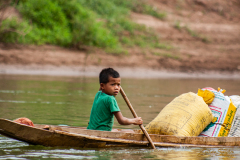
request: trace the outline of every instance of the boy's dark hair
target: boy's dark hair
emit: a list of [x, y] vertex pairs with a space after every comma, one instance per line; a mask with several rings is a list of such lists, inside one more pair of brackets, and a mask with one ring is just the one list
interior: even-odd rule
[[119, 78], [120, 77], [119, 73], [112, 68], [106, 68], [102, 70], [99, 75], [99, 82], [102, 83], [108, 83], [109, 81], [109, 76], [113, 77], [114, 78]]

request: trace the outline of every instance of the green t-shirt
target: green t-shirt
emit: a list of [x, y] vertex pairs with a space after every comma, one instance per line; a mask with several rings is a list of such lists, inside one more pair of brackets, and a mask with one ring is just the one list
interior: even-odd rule
[[87, 129], [96, 130], [111, 131], [114, 121], [114, 116], [113, 112], [117, 112], [120, 111], [116, 100], [114, 96], [111, 96], [106, 94], [101, 91], [98, 91], [95, 97], [91, 111], [89, 124], [87, 128]]

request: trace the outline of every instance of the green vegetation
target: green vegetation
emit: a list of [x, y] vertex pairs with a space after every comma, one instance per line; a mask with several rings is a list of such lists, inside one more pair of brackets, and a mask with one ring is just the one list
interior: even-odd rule
[[7, 43], [11, 43], [17, 41], [22, 37], [20, 36], [25, 36], [27, 32], [27, 29], [31, 29], [29, 28], [30, 26], [25, 22], [18, 23], [20, 22], [16, 19], [18, 18], [13, 18], [11, 19], [7, 19], [3, 21], [2, 22], [0, 28], [0, 40], [1, 40]]
[[179, 56], [170, 54], [168, 53], [167, 53], [163, 55], [164, 57], [171, 58], [177, 60], [181, 59], [180, 58]]
[[205, 36], [201, 35], [198, 33], [194, 31], [187, 26], [185, 25], [186, 26], [181, 26], [180, 21], [176, 21], [174, 25], [174, 28], [178, 29], [180, 32], [183, 28], [186, 32], [187, 30], [187, 33], [193, 37], [200, 39], [202, 42], [206, 43], [210, 43], [210, 40]]
[[178, 29], [180, 32], [182, 28], [180, 21], [176, 21], [174, 25], [174, 28]]
[[185, 26], [184, 28], [191, 36], [199, 39], [203, 42], [206, 43], [210, 43], [210, 40], [206, 37], [199, 34], [189, 28], [190, 27]]
[[149, 14], [162, 20], [166, 17], [166, 13], [161, 13], [159, 12], [151, 6], [147, 5], [144, 0], [110, 0], [70, 0], [66, 1], [62, 0], [19, 0], [18, 5], [15, 6], [19, 11], [21, 15], [21, 20], [15, 18], [3, 20], [0, 26], [0, 41], [10, 43], [33, 44], [41, 45], [42, 44], [50, 44], [63, 46], [67, 47], [72, 46], [79, 48], [84, 45], [89, 46], [93, 46], [105, 49], [108, 53], [128, 53], [122, 48], [132, 47], [134, 46], [167, 49], [172, 48], [163, 44], [159, 44], [159, 39], [154, 33], [150, 31], [144, 26], [132, 22], [132, 21], [129, 17], [131, 11], [145, 14]]
[[180, 60], [180, 57], [179, 56], [168, 53], [165, 53], [153, 52], [154, 55], [159, 56], [160, 56], [172, 59], [179, 60]]

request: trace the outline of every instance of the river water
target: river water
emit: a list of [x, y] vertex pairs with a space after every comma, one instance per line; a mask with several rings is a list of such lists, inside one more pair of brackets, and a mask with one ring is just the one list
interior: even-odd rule
[[[75, 126], [81, 126], [86, 127], [88, 122], [92, 103], [95, 95], [99, 88], [98, 79], [89, 77], [76, 77], [44, 76], [0, 75], [0, 117], [12, 120], [21, 117], [26, 117], [32, 120], [36, 124], [68, 125]], [[46, 159], [50, 160], [61, 159], [240, 159], [240, 148], [163, 148], [159, 147], [155, 150], [139, 148], [125, 148], [91, 149], [52, 147], [47, 147], [30, 145], [26, 143], [8, 138], [0, 135], [0, 159]], [[165, 106], [174, 98], [183, 93], [190, 92], [196, 93], [198, 88], [209, 87], [226, 89], [225, 95], [240, 95], [240, 79], [193, 79], [180, 78], [169, 79], [171, 78], [152, 79], [122, 78], [122, 86], [130, 101], [139, 117], [142, 117], [145, 125], [155, 118], [164, 106]], [[124, 116], [131, 118], [132, 116], [120, 94], [116, 98]], [[138, 129], [138, 126], [131, 125], [127, 126], [118, 125], [116, 119], [113, 128]]]

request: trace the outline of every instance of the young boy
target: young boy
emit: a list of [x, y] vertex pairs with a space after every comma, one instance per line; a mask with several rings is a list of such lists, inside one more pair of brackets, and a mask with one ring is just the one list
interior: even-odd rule
[[[131, 125], [129, 124], [139, 125], [143, 123], [141, 117], [131, 119], [124, 117], [123, 117], [122, 113], [121, 113], [116, 100], [115, 97], [120, 91], [120, 85], [121, 81], [120, 76], [118, 72], [111, 68], [106, 68], [101, 71], [99, 76], [100, 88], [95, 97], [91, 111], [90, 120], [87, 129], [95, 130], [112, 131], [112, 129], [112, 128], [114, 121], [114, 115], [118, 121], [119, 124], [124, 125]], [[116, 129], [113, 131], [117, 131]]]

